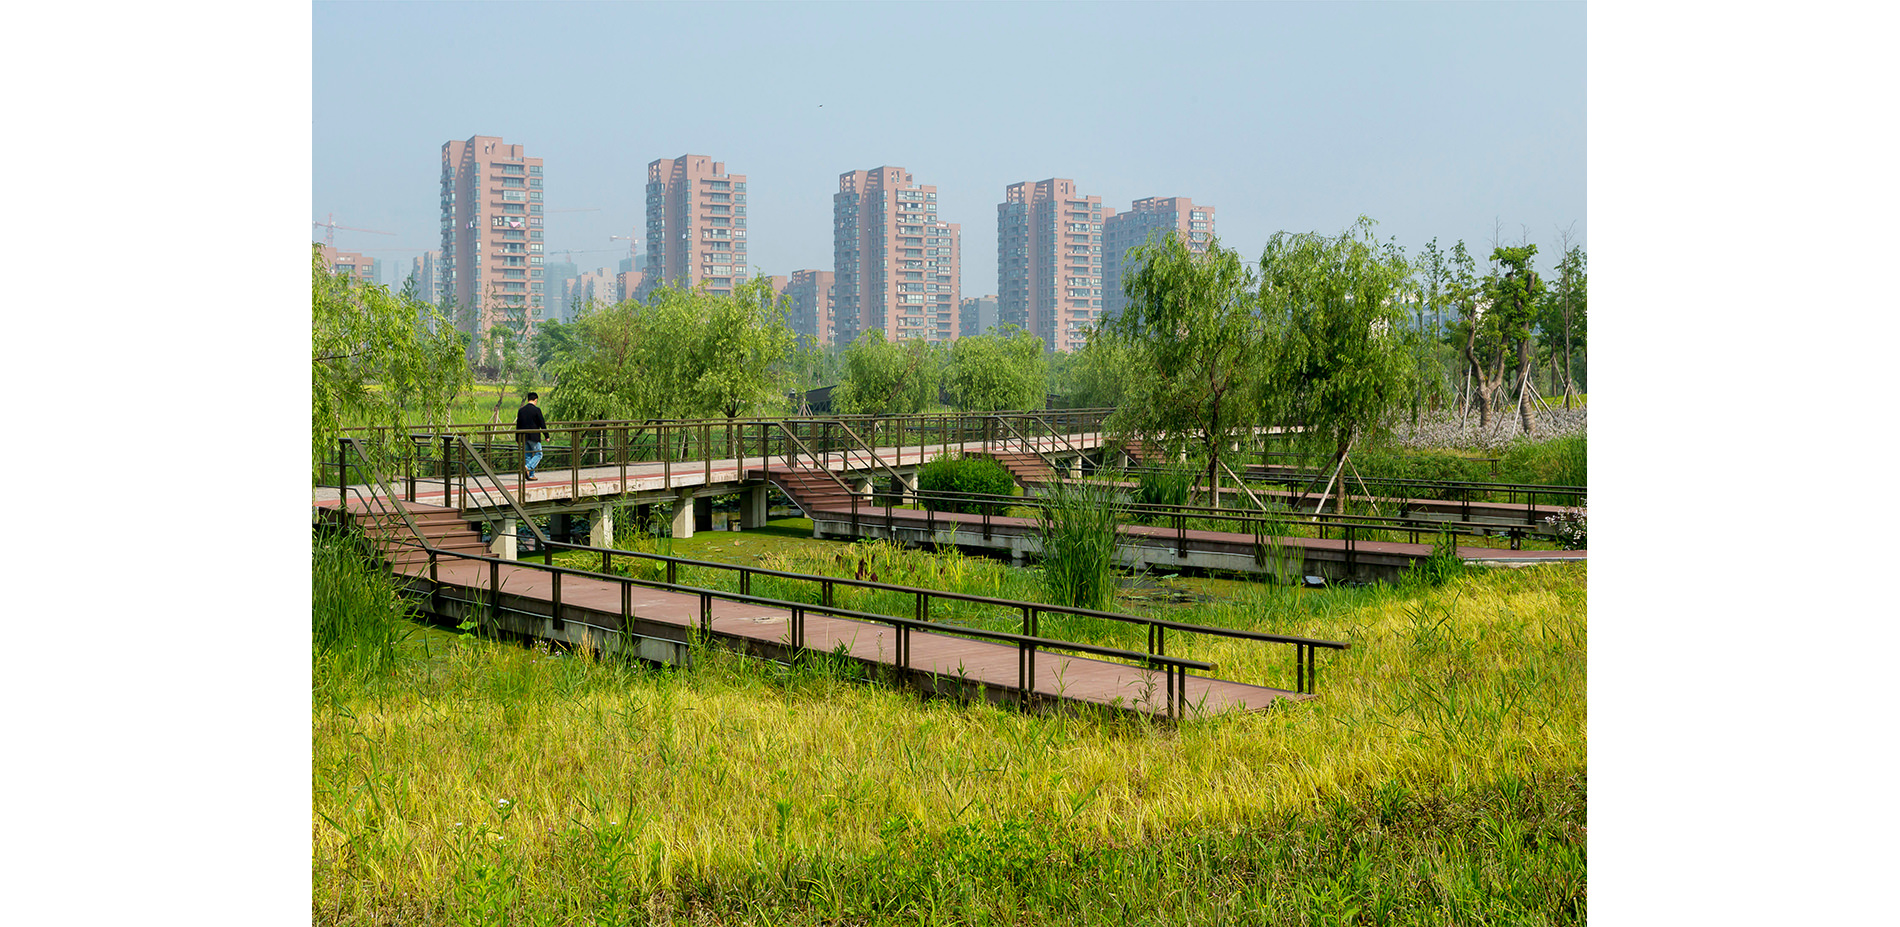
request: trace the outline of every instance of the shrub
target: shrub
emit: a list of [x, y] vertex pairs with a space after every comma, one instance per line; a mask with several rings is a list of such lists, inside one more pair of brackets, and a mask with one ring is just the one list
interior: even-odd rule
[[[1012, 496], [1016, 487], [1014, 479], [1007, 469], [993, 459], [946, 454], [933, 459], [919, 468], [917, 479], [918, 490], [925, 493], [972, 493]], [[927, 499], [924, 504], [932, 510], [962, 512], [976, 514], [981, 510], [976, 502], [956, 503]]]

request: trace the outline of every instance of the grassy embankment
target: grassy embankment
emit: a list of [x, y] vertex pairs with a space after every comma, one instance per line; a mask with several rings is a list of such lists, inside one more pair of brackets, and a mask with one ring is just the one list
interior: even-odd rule
[[[981, 705], [922, 700], [819, 659], [792, 669], [712, 651], [690, 672], [604, 663], [421, 631], [405, 639], [393, 663], [320, 657], [313, 703], [313, 918], [321, 923], [624, 923], [1582, 923], [1585, 913], [1585, 566], [1469, 573], [1444, 586], [1298, 591], [1220, 580], [1197, 580], [1190, 605], [1154, 606], [1184, 620], [1346, 640], [1353, 649], [1321, 655], [1320, 699], [1281, 710], [1168, 724], [1090, 714], [1033, 716]], [[679, 555], [807, 565], [847, 576], [866, 563], [887, 580], [1032, 595], [1033, 577], [990, 562], [753, 534], [707, 533], [673, 545]], [[1215, 661], [1228, 679], [1287, 685], [1287, 648], [1170, 638], [1170, 652]], [[384, 635], [359, 620], [354, 636], [377, 648]]]

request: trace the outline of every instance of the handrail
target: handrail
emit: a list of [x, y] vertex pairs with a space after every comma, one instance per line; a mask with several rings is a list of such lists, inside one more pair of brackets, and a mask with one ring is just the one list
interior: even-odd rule
[[[1342, 515], [1335, 513], [1274, 513], [1268, 510], [1154, 503], [1146, 504], [1129, 501], [1116, 504], [1119, 509], [1132, 515], [1172, 518], [1199, 517], [1233, 521], [1280, 520], [1291, 522], [1296, 515], [1302, 521], [1313, 519], [1325, 526], [1362, 528], [1372, 530], [1419, 530], [1413, 527], [1420, 519], [1414, 516], [1380, 516]], [[941, 491], [920, 491], [910, 494], [914, 501], [931, 501], [1045, 508], [1051, 503], [1043, 497]], [[1480, 537], [1487, 536], [1505, 526], [1498, 523], [1433, 519], [1432, 529], [1451, 528], [1456, 533]], [[872, 493], [874, 505], [876, 496], [889, 494]]]
[[913, 490], [917, 489], [914, 480], [906, 480], [876, 453], [875, 449], [866, 444], [864, 440], [844, 422], [839, 422], [839, 427], [860, 448], [870, 455], [871, 459], [880, 466], [895, 480]]
[[1048, 466], [1052, 472], [1056, 474], [1058, 479], [1064, 479], [1064, 470], [1056, 464], [1054, 460], [1042, 452], [1039, 446], [1039, 442], [1031, 442], [1021, 434], [1007, 418], [999, 414], [992, 414], [992, 419], [1001, 423], [1011, 434], [1016, 436], [1018, 440], [1027, 451], [1034, 454]]
[[[517, 519], [529, 527], [544, 555], [544, 563], [551, 564], [552, 542], [535, 521], [522, 508], [495, 473], [483, 455], [476, 451], [463, 435], [448, 436], [457, 441], [493, 484]], [[457, 509], [466, 514], [467, 493], [465, 488]]]
[[[365, 472], [383, 492], [381, 499], [387, 500], [401, 520], [404, 526], [425, 551], [432, 549], [427, 538], [412, 519], [402, 501], [367, 454], [354, 438], [339, 436], [339, 507], [347, 517], [348, 511], [347, 503], [349, 491], [354, 488], [344, 484], [348, 468], [345, 448], [354, 450]], [[366, 511], [370, 502], [379, 500], [373, 493], [364, 498]]]
[[[819, 459], [803, 441], [799, 439], [793, 430], [785, 427], [785, 421], [779, 421], [774, 423], [794, 443], [805, 452], [806, 456], [817, 470], [825, 474], [845, 492], [850, 495], [855, 496], [856, 490], [844, 483], [842, 479]], [[788, 461], [789, 465], [796, 461]]]
[[[1055, 426], [1051, 425], [1045, 417], [1047, 410], [1043, 412], [1032, 412], [1024, 413], [1024, 417], [1042, 424], [1053, 439], [1060, 440], [1064, 448], [1070, 453], [1083, 454], [1083, 450], [1079, 448], [1069, 439], [1072, 432], [1064, 431], [1058, 432]], [[1059, 414], [1065, 417], [1074, 416], [1074, 412], [1067, 410], [1062, 410]], [[1096, 428], [1098, 434], [1100, 430], [1099, 421]]]

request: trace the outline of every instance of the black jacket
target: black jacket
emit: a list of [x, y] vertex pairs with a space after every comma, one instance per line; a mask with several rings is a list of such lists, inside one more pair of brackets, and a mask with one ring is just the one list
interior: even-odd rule
[[541, 411], [534, 403], [523, 404], [518, 411], [515, 425], [520, 439], [527, 441], [538, 441], [542, 439], [541, 431], [547, 427]]

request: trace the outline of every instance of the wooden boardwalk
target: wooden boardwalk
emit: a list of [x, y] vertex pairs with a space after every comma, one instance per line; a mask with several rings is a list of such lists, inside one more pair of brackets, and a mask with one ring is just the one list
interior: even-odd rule
[[[1432, 543], [1297, 537], [1256, 538], [1253, 534], [1132, 524], [1117, 528], [1125, 540], [1117, 554], [1125, 565], [1169, 568], [1179, 566], [1246, 572], [1277, 572], [1273, 549], [1276, 545], [1292, 567], [1334, 579], [1394, 579], [1408, 567], [1432, 555]], [[930, 511], [859, 504], [854, 511], [850, 504], [825, 499], [807, 510], [817, 533], [837, 537], [887, 537], [919, 543], [944, 543], [1021, 555], [1040, 552], [1040, 531], [1035, 518]], [[1465, 562], [1514, 566], [1587, 560], [1586, 550], [1517, 550], [1466, 545], [1455, 548]]]
[[[385, 542], [392, 569], [437, 616], [451, 621], [471, 616], [517, 634], [635, 652], [649, 659], [686, 663], [695, 628], [714, 641], [768, 658], [791, 659], [800, 650], [842, 653], [862, 663], [888, 667], [912, 683], [932, 691], [1036, 704], [1087, 703], [1158, 715], [1187, 715], [1263, 709], [1278, 701], [1313, 698], [1305, 693], [1182, 673], [1180, 703], [1170, 707], [1167, 673], [1138, 665], [957, 635], [954, 628], [903, 630], [893, 625], [733, 599], [730, 594], [680, 588], [657, 588], [626, 579], [469, 554], [438, 553], [431, 564], [426, 554]], [[405, 507], [418, 519], [454, 517], [457, 510], [413, 502]], [[352, 515], [365, 519], [365, 505], [352, 502]], [[371, 527], [372, 537], [390, 537], [396, 532]]]

